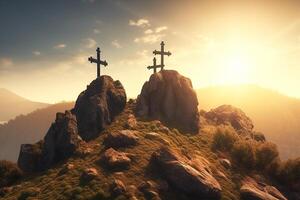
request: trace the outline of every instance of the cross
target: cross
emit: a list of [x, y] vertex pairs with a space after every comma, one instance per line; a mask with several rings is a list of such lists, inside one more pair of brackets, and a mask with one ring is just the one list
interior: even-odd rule
[[170, 51], [166, 52], [164, 50], [164, 45], [165, 45], [163, 41], [162, 41], [160, 45], [161, 45], [161, 51], [156, 51], [158, 50], [153, 51], [153, 54], [156, 55], [158, 54], [161, 55], [161, 62], [160, 67], [161, 65], [161, 69], [162, 71], [165, 65], [164, 64], [164, 55], [170, 56], [171, 54], [171, 52]]
[[156, 65], [156, 59], [154, 56], [153, 61], [153, 66], [149, 66], [146, 68], [150, 69], [148, 70], [153, 69], [155, 74], [157, 71], [156, 69], [163, 66], [159, 65]]
[[100, 65], [106, 66], [109, 64], [104, 60], [105, 61], [100, 60], [100, 51], [101, 53], [99, 46], [96, 50], [97, 54], [97, 59], [93, 58], [94, 57], [89, 57], [88, 60], [89, 61], [92, 63], [96, 63], [97, 65], [97, 78], [101, 77], [100, 76]]

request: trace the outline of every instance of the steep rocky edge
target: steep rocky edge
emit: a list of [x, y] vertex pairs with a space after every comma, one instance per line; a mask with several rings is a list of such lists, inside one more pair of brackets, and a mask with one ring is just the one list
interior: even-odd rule
[[87, 87], [87, 89], [80, 94], [73, 109], [64, 113], [57, 113], [55, 122], [53, 122], [43, 140], [35, 144], [25, 144], [21, 145], [20, 154], [18, 160], [19, 167], [25, 172], [35, 172], [44, 170], [49, 168], [54, 164], [71, 156], [76, 150], [85, 145], [85, 142], [97, 137], [105, 127], [112, 123], [116, 115], [120, 113], [124, 109], [126, 102], [126, 92], [122, 85], [119, 81], [114, 81], [110, 76], [101, 76], [93, 81]]

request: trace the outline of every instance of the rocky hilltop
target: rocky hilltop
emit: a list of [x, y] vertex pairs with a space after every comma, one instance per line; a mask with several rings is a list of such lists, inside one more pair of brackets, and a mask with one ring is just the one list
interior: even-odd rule
[[19, 167], [25, 172], [33, 172], [47, 169], [54, 164], [71, 156], [80, 146], [84, 146], [85, 142], [97, 137], [105, 127], [112, 123], [113, 119], [125, 109], [126, 99], [126, 92], [122, 85], [119, 81], [114, 81], [110, 76], [102, 76], [96, 79], [88, 85], [86, 90], [81, 93], [78, 98], [73, 109], [64, 113], [57, 113], [55, 122], [53, 122], [44, 139], [36, 144], [23, 144], [21, 147], [18, 163]]
[[143, 85], [141, 93], [137, 99], [137, 108], [136, 108], [138, 116], [145, 118], [152, 119], [157, 119], [170, 125], [175, 126], [180, 129], [186, 131], [194, 133], [198, 133], [199, 129], [199, 123], [198, 100], [195, 92], [193, 89], [191, 80], [181, 75], [177, 71], [171, 70], [164, 70], [160, 72], [152, 74], [149, 80]]
[[0, 198], [5, 199], [79, 199], [86, 200], [106, 199], [157, 200], [161, 199], [188, 200], [208, 199], [213, 200], [225, 199], [264, 200], [274, 200], [299, 199], [299, 172], [300, 160], [294, 160], [284, 163], [280, 161], [276, 146], [266, 141], [262, 134], [253, 131], [253, 124], [250, 118], [241, 110], [228, 105], [221, 106], [208, 112], [202, 110], [200, 114], [195, 108], [198, 104], [190, 81], [174, 71], [163, 71], [151, 76], [150, 80], [146, 82], [137, 100], [129, 100], [126, 104], [126, 93], [120, 82], [106, 76], [101, 77], [93, 81], [79, 96], [74, 109], [61, 113], [57, 113], [56, 119], [51, 126], [43, 140], [35, 144], [22, 145], [18, 163], [23, 173], [12, 163], [0, 162]]

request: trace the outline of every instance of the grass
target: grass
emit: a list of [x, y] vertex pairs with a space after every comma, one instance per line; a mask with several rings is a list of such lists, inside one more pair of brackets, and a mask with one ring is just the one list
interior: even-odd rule
[[[114, 171], [104, 168], [99, 165], [101, 154], [106, 148], [102, 145], [105, 135], [111, 132], [124, 129], [129, 114], [133, 114], [133, 104], [128, 104], [126, 108], [102, 134], [96, 140], [89, 142], [89, 147], [93, 149], [91, 153], [83, 157], [80, 157], [75, 155], [66, 161], [59, 163], [51, 169], [42, 173], [34, 174], [29, 177], [24, 178], [15, 185], [10, 193], [6, 195], [3, 199], [13, 200], [26, 197], [28, 187], [40, 190], [34, 198], [42, 200], [47, 199], [58, 199], [62, 200], [67, 199], [86, 199], [91, 200], [112, 199], [110, 192], [110, 186], [116, 177], [124, 182], [125, 186], [133, 186], [138, 187], [141, 182], [146, 180], [161, 181], [163, 180], [158, 172], [149, 167], [149, 163], [152, 153], [160, 147], [162, 143], [156, 140], [145, 139], [146, 132], [158, 132], [162, 138], [169, 141], [171, 147], [180, 151], [188, 157], [198, 153], [210, 161], [212, 171], [216, 174], [220, 171], [226, 175], [227, 179], [221, 177], [215, 176], [222, 187], [222, 199], [228, 200], [240, 199], [239, 192], [239, 186], [241, 179], [245, 176], [244, 169], [234, 165], [230, 171], [226, 169], [218, 162], [219, 152], [211, 151], [211, 147], [214, 139], [214, 134], [219, 127], [207, 124], [201, 127], [200, 134], [193, 135], [179, 132], [177, 129], [172, 129], [168, 132], [162, 129], [161, 124], [156, 121], [143, 121], [138, 119], [136, 130], [138, 130], [139, 144], [129, 148], [121, 148], [119, 150], [136, 155], [129, 168], [123, 171], [123, 174], [118, 174]], [[80, 183], [80, 177], [84, 169], [91, 167], [98, 169], [99, 176], [90, 182], [83, 184]], [[179, 192], [174, 187], [170, 186], [168, 191], [162, 194], [163, 199], [192, 199]], [[62, 175], [59, 173], [66, 163], [72, 163], [75, 167], [69, 171]], [[139, 199], [145, 199], [141, 192], [137, 192], [135, 196]]]

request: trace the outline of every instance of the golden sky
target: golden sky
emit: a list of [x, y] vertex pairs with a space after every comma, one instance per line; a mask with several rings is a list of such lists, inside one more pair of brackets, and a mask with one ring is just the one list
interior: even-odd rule
[[6, 88], [32, 100], [52, 103], [64, 100], [75, 100], [77, 96], [96, 76], [96, 66], [88, 63], [87, 58], [95, 55], [96, 46], [101, 46], [103, 58], [110, 64], [101, 72], [123, 82], [129, 97], [136, 97], [140, 91], [143, 83], [148, 79], [151, 73], [146, 67], [152, 64], [153, 55], [152, 51], [159, 48], [160, 41], [164, 40], [166, 44], [165, 49], [172, 51], [172, 56], [165, 59], [166, 69], [174, 69], [191, 79], [195, 88], [217, 85], [237, 84], [246, 83], [255, 84], [278, 91], [289, 96], [300, 98], [300, 1], [211, 1], [192, 0], [182, 1], [169, 0], [165, 1], [129, 1], [84, 0], [40, 2], [32, 0], [20, 5], [15, 1], [3, 0], [0, 4], [0, 24], [1, 28], [0, 43], [0, 87]]

